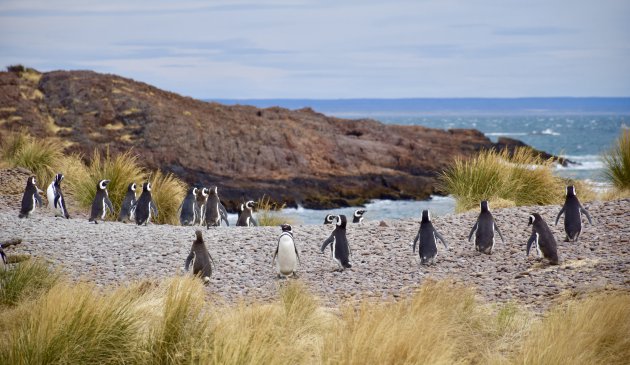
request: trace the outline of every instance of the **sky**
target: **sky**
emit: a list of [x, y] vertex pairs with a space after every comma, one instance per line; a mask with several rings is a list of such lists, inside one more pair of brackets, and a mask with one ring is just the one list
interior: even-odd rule
[[345, 98], [474, 97], [613, 96], [630, 96], [630, 0], [536, 0], [342, 1], [263, 1], [65, 0], [0, 0], [0, 67], [21, 64], [41, 71], [86, 69], [128, 77], [194, 98], [303, 98], [322, 99]]

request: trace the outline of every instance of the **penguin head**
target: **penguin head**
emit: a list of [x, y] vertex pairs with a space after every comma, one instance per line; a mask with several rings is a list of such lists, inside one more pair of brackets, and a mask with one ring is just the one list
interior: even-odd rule
[[218, 195], [218, 187], [216, 186], [214, 186], [210, 188], [210, 193], [214, 195]]
[[201, 193], [203, 197], [208, 197], [209, 193], [209, 192], [208, 188], [204, 188], [206, 187], [202, 188]]
[[197, 230], [195, 231], [196, 237], [196, 242], [203, 242], [202, 232], [201, 230]]
[[152, 188], [151, 185], [151, 183], [147, 181], [148, 182], [143, 183], [143, 191], [146, 191], [150, 192]]
[[105, 190], [107, 186], [110, 182], [110, 180], [100, 180], [98, 184], [97, 185], [97, 189], [100, 190]]
[[570, 185], [566, 187], [566, 196], [576, 196], [576, 192], [575, 187], [574, 185]]
[[332, 224], [334, 219], [336, 216], [331, 214], [327, 214], [325, 217], [325, 224]]
[[30, 176], [27, 180], [27, 186], [33, 185], [31, 186], [36, 186], [36, 180], [35, 176]]
[[137, 187], [136, 183], [133, 183], [133, 182], [128, 185], [128, 191], [130, 191], [135, 193], [137, 188]]
[[347, 223], [347, 219], [345, 215], [337, 215], [336, 217], [335, 215], [336, 222], [336, 226], [340, 228], [346, 228]]
[[63, 179], [64, 177], [65, 176], [61, 173], [57, 173], [55, 176], [54, 181], [55, 185], [59, 185]]
[[282, 232], [292, 232], [292, 226], [290, 224], [286, 223], [280, 226], [282, 230]]
[[361, 217], [368, 211], [363, 209], [359, 209], [355, 211], [354, 214], [355, 217]]
[[423, 210], [422, 213], [422, 222], [425, 223], [427, 222], [431, 222], [431, 219], [429, 210]]
[[487, 200], [482, 200], [480, 204], [481, 212], [488, 212], [489, 210], [489, 204]]
[[245, 203], [245, 207], [250, 210], [252, 210], [254, 208], [255, 202], [251, 200], [250, 200]]
[[537, 223], [542, 221], [542, 217], [537, 213], [531, 213], [529, 217], [528, 226], [531, 225], [536, 225]]
[[197, 196], [198, 192], [198, 188], [196, 187], [192, 187], [190, 191], [190, 192], [193, 196]]

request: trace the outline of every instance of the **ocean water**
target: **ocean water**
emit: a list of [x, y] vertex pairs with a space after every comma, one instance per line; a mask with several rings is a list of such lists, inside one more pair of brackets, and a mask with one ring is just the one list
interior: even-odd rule
[[[266, 100], [216, 100], [228, 104], [244, 104], [262, 107], [278, 106], [296, 109], [307, 107], [328, 115], [344, 118], [371, 118], [388, 124], [417, 125], [441, 129], [464, 128], [478, 129], [494, 142], [502, 136], [521, 140], [537, 149], [565, 157], [580, 164], [567, 167], [558, 166], [555, 171], [561, 176], [587, 180], [599, 186], [605, 186], [601, 154], [608, 150], [623, 130], [630, 128], [630, 98], [525, 98], [521, 99], [400, 99], [310, 100], [288, 99]], [[419, 217], [422, 209], [430, 209], [436, 216], [454, 211], [454, 200], [449, 197], [435, 197], [425, 202], [391, 201], [374, 201], [367, 205], [366, 220]], [[287, 210], [283, 213], [295, 217], [304, 224], [321, 224], [327, 212], [351, 215], [356, 208], [321, 211], [299, 208]]]

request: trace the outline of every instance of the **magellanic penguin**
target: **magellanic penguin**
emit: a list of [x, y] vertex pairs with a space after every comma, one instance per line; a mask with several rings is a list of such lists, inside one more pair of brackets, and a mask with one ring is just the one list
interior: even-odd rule
[[490, 255], [491, 254], [495, 244], [495, 238], [494, 233], [496, 230], [504, 244], [504, 241], [501, 232], [489, 210], [488, 202], [484, 200], [480, 204], [481, 211], [476, 222], [472, 228], [468, 238], [469, 243], [474, 233], [475, 235], [475, 249], [480, 252]]
[[196, 218], [195, 225], [206, 226], [205, 218], [206, 208], [207, 199], [208, 201], [209, 192], [208, 188], [202, 187], [197, 190], [196, 206], [197, 212]]
[[126, 194], [123, 200], [122, 204], [118, 218], [118, 221], [123, 222], [131, 221], [135, 220], [135, 212], [137, 200], [135, 195], [137, 187], [136, 183], [129, 183]]
[[113, 206], [110, 200], [108, 195], [107, 186], [110, 182], [110, 180], [100, 180], [96, 188], [96, 193], [91, 207], [91, 211], [89, 221], [97, 224], [98, 219], [104, 220], [108, 208], [113, 215], [114, 211]]
[[576, 194], [575, 187], [571, 185], [566, 187], [566, 197], [564, 205], [558, 214], [555, 223], [556, 226], [560, 217], [564, 213], [565, 217], [564, 224], [566, 235], [565, 241], [573, 241], [577, 242], [582, 229], [581, 214], [583, 214], [587, 217], [589, 224], [593, 224], [589, 213], [581, 204]]
[[297, 267], [300, 260], [298, 251], [293, 236], [291, 224], [281, 224], [282, 233], [279, 237], [276, 249], [273, 257], [273, 261], [276, 265], [278, 278], [282, 278], [291, 275], [296, 276]]
[[196, 239], [193, 243], [189, 254], [185, 262], [185, 270], [188, 271], [192, 262], [193, 274], [196, 276], [201, 276], [205, 285], [209, 284], [212, 271], [212, 265], [214, 262], [206, 247], [200, 230], [196, 230]]
[[353, 267], [352, 266], [349, 261], [350, 255], [351, 253], [348, 241], [346, 235], [346, 230], [347, 220], [345, 215], [339, 215], [334, 217], [336, 226], [329, 238], [324, 241], [320, 250], [323, 254], [326, 246], [331, 245], [331, 255], [334, 261], [339, 265], [339, 269], [343, 271], [344, 269]]
[[198, 192], [198, 188], [194, 187], [191, 187], [179, 208], [180, 214], [180, 224], [183, 226], [189, 226], [193, 225], [197, 219], [197, 205], [196, 200]]
[[61, 188], [61, 182], [65, 176], [60, 173], [56, 174], [52, 183], [47, 187], [48, 208], [54, 210], [58, 209], [60, 213], [55, 213], [55, 215], [59, 214], [67, 219], [69, 218], [69, 214], [66, 207], [65, 200]]
[[528, 257], [532, 244], [536, 245], [537, 252], [539, 257], [541, 256], [547, 259], [553, 265], [557, 265], [559, 261], [557, 253], [557, 244], [552, 232], [541, 216], [537, 213], [530, 214], [528, 225], [533, 225], [532, 234], [527, 242], [526, 253]]
[[324, 224], [332, 224], [334, 219], [336, 216], [332, 214], [327, 214], [325, 217], [323, 225]]
[[209, 191], [209, 196], [206, 205], [205, 219], [207, 229], [211, 226], [221, 226], [221, 220], [225, 221], [226, 225], [229, 226], [229, 223], [227, 217], [227, 212], [225, 208], [221, 202], [218, 196], [218, 188], [214, 185]]
[[355, 211], [353, 215], [353, 223], [360, 223], [362, 222], [364, 218], [363, 216], [367, 211], [368, 210], [359, 209]]
[[448, 251], [448, 245], [440, 233], [436, 231], [431, 221], [429, 210], [422, 210], [422, 217], [420, 227], [418, 233], [413, 242], [413, 251], [415, 254], [416, 245], [419, 240], [419, 245], [418, 249], [420, 258], [422, 264], [428, 264], [433, 263], [434, 258], [437, 256], [437, 240], [439, 239]]
[[0, 264], [3, 270], [4, 269], [5, 269], [8, 263], [7, 262], [7, 258], [5, 253], [2, 247], [0, 247], [0, 260], [1, 258]]
[[156, 217], [158, 216], [158, 211], [156, 206], [152, 199], [151, 189], [151, 183], [146, 181], [143, 185], [143, 190], [137, 202], [135, 212], [135, 218], [137, 225], [146, 225], [150, 223], [152, 214]]
[[19, 218], [27, 218], [34, 211], [36, 207], [42, 207], [42, 200], [39, 194], [39, 189], [37, 188], [35, 176], [30, 176], [27, 181], [21, 204], [21, 206], [19, 214]]
[[255, 202], [250, 200], [243, 205], [243, 209], [238, 218], [236, 226], [258, 226], [257, 222], [253, 216], [253, 210]]

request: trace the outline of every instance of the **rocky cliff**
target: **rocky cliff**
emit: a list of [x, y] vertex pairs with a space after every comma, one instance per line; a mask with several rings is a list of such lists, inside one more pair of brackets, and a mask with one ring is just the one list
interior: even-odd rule
[[436, 174], [458, 155], [469, 155], [481, 149], [497, 147], [478, 130], [443, 130], [414, 126], [386, 125], [373, 120], [348, 120], [325, 116], [310, 109], [290, 110], [279, 108], [260, 109], [249, 106], [230, 106], [205, 102], [171, 93], [131, 79], [88, 71], [58, 71], [43, 73], [28, 69], [0, 73], [0, 136], [10, 130], [26, 127], [37, 137], [58, 137], [64, 141], [68, 152], [81, 152], [89, 155], [93, 149], [108, 146], [113, 153], [133, 148], [147, 167], [173, 172], [191, 184], [218, 185], [221, 196], [232, 207], [243, 198], [257, 198], [265, 194], [291, 205], [301, 202], [305, 207], [324, 208], [361, 203], [365, 198], [422, 199], [435, 192]]

